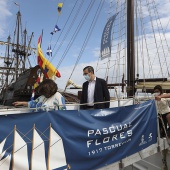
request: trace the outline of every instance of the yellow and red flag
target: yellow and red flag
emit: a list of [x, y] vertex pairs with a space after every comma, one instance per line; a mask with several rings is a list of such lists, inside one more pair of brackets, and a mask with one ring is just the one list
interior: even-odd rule
[[61, 8], [62, 10], [63, 3], [58, 3], [58, 12], [60, 15], [61, 12]]
[[56, 76], [59, 78], [60, 77], [61, 77], [60, 73], [49, 61], [45, 58], [41, 49], [40, 44], [42, 36], [40, 36], [38, 40], [38, 52], [37, 56], [38, 64], [43, 70], [44, 72], [44, 76], [45, 74], [46, 78], [50, 78], [55, 75]]

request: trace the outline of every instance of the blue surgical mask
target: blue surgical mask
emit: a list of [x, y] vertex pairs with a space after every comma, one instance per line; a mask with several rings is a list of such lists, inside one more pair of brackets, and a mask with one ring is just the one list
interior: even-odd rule
[[90, 76], [87, 74], [83, 76], [85, 77], [84, 78], [88, 81], [90, 80]]

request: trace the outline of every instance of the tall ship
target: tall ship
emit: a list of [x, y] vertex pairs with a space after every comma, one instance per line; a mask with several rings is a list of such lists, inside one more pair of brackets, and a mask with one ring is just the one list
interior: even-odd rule
[[[153, 93], [154, 85], [161, 84], [165, 92], [169, 92], [170, 87], [169, 80], [169, 37], [168, 39], [169, 31], [169, 19], [166, 14], [161, 12], [161, 9], [166, 9], [166, 4], [168, 7], [169, 2], [160, 3], [153, 1], [117, 1], [111, 1], [110, 6], [107, 13], [108, 17], [104, 27], [100, 29], [99, 24], [95, 27], [91, 21], [91, 27], [89, 27], [89, 36], [84, 42], [90, 41], [90, 32], [100, 30], [101, 34], [101, 41], [98, 42], [99, 48], [98, 54], [99, 58], [95, 64], [96, 75], [101, 75], [107, 82], [111, 95], [120, 98], [134, 97], [136, 95]], [[76, 68], [74, 68], [75, 72], [70, 75], [70, 78], [77, 84], [79, 84], [78, 80], [75, 78], [74, 73], [76, 72]], [[84, 55], [80, 52], [77, 60], [80, 62]], [[95, 2], [99, 8], [101, 4]], [[106, 41], [103, 37], [107, 38], [107, 43], [102, 43]], [[96, 13], [99, 12], [99, 16], [101, 12], [96, 9]], [[89, 16], [86, 16], [90, 18], [90, 11], [88, 11]], [[86, 47], [84, 45], [82, 49], [83, 51]], [[78, 67], [77, 62], [74, 66]], [[115, 16], [115, 19], [110, 19]], [[95, 19], [96, 23], [98, 18]], [[166, 25], [164, 22], [166, 20]]]
[[1, 56], [1, 62], [3, 62], [3, 66], [1, 66], [1, 81], [0, 88], [1, 86], [0, 95], [0, 99], [1, 105], [6, 105], [11, 106], [14, 101], [20, 100], [24, 100], [28, 101], [30, 98], [34, 84], [35, 83], [38, 76], [39, 72], [41, 72], [41, 68], [37, 65], [32, 67], [30, 62], [29, 64], [29, 57], [35, 53], [36, 53], [36, 48], [32, 48], [31, 46], [31, 42], [33, 37], [33, 31], [29, 39], [26, 37], [28, 37], [26, 28], [22, 31], [21, 13], [19, 10], [16, 15], [16, 26], [13, 35], [9, 35], [6, 42], [0, 41], [0, 45], [5, 46], [6, 46], [5, 56]]
[[[22, 28], [22, 24], [21, 13], [19, 10], [16, 15], [16, 26], [14, 30], [14, 33], [12, 37], [9, 35], [6, 42], [2, 41], [1, 40], [0, 45], [6, 46], [5, 56], [2, 56], [1, 59], [3, 63], [3, 65], [1, 68], [1, 75], [0, 104], [3, 105], [8, 106], [12, 106], [12, 103], [16, 101], [28, 101], [30, 100], [34, 90], [34, 86], [41, 74], [43, 74], [43, 69], [38, 65], [32, 64], [33, 58], [33, 56], [36, 61], [35, 57], [37, 54], [37, 48], [35, 48], [31, 47], [31, 45], [32, 39], [34, 35], [33, 31], [29, 37], [27, 33], [26, 27], [23, 31]], [[79, 100], [76, 95], [67, 93], [64, 93], [64, 95], [67, 99], [69, 101], [74, 101], [79, 102]], [[39, 96], [35, 90], [34, 98], [38, 97]], [[44, 75], [42, 79], [46, 79]]]
[[[58, 83], [62, 83], [61, 93], [65, 96], [67, 101], [79, 102], [81, 94], [81, 85], [83, 82], [83, 75], [82, 78], [77, 79], [77, 73], [80, 74], [80, 68], [78, 64], [84, 59], [83, 54], [88, 44], [93, 44], [91, 38], [97, 29], [100, 31], [100, 38], [97, 42], [97, 45], [100, 46], [97, 52], [99, 57], [98, 61], [93, 62], [96, 73], [94, 74], [99, 75], [107, 81], [111, 96], [118, 98], [122, 98], [133, 97], [141, 93], [145, 94], [153, 92], [153, 87], [157, 84], [161, 84], [165, 92], [169, 92], [170, 82], [168, 65], [169, 61], [169, 41], [168, 37], [169, 31], [169, 23], [165, 13], [162, 14], [158, 6], [158, 3], [151, 1], [149, 4], [144, 1], [128, 3], [122, 0], [110, 2], [109, 12], [106, 17], [105, 20], [99, 21], [99, 16], [103, 17], [102, 10], [107, 7], [106, 3], [94, 2], [89, 4], [88, 2], [79, 4], [80, 6], [75, 1], [75, 7], [70, 12], [66, 19], [70, 19], [71, 24], [61, 23], [65, 26], [62, 30], [62, 33], [56, 42], [51, 38], [54, 42], [53, 55], [50, 59], [51, 61], [55, 59], [56, 56], [60, 51], [62, 57], [57, 60], [56, 68], [60, 70], [61, 65], [65, 64], [64, 62], [71, 62], [72, 66], [68, 72], [61, 68], [62, 74], [62, 78], [57, 80]], [[37, 73], [38, 65], [34, 75], [27, 70], [31, 71], [34, 66], [30, 63], [29, 58], [37, 53], [37, 49], [31, 47], [31, 44], [33, 33], [27, 41], [27, 30], [22, 31], [21, 20], [21, 14], [19, 10], [17, 14], [16, 26], [13, 39], [9, 36], [6, 42], [0, 42], [2, 45], [6, 45], [6, 51], [5, 56], [0, 57], [4, 64], [2, 68], [1, 95], [1, 104], [8, 105], [19, 99], [19, 95], [28, 96], [22, 100], [28, 100], [32, 92], [33, 84], [35, 83], [40, 70]], [[72, 59], [67, 59], [71, 50], [71, 48], [80, 36], [82, 46], [77, 56]], [[102, 45], [103, 39], [102, 35], [106, 34], [107, 36], [108, 44]], [[30, 75], [29, 81], [24, 83], [23, 78], [20, 77], [24, 75]], [[81, 27], [82, 29], [85, 23], [86, 25], [86, 34], [81, 34]], [[83, 9], [87, 8], [88, 12], [82, 10], [82, 15], [78, 16], [76, 14]], [[159, 5], [162, 8], [169, 4], [169, 2], [165, 2]], [[69, 29], [74, 22], [79, 23], [74, 25], [72, 33]], [[107, 22], [114, 16], [115, 17], [110, 26]], [[20, 81], [21, 85], [15, 85], [14, 81]], [[167, 19], [167, 24], [163, 25], [163, 20]], [[60, 39], [61, 43], [62, 44], [56, 45]], [[67, 40], [69, 34], [72, 38]], [[96, 11], [95, 15], [90, 11]], [[76, 93], [71, 93], [71, 91], [76, 91]], [[86, 24], [87, 21], [92, 24]], [[59, 50], [65, 48], [62, 52]], [[97, 5], [98, 9], [94, 9]], [[63, 17], [61, 13], [59, 17]], [[59, 30], [56, 34], [60, 34]]]

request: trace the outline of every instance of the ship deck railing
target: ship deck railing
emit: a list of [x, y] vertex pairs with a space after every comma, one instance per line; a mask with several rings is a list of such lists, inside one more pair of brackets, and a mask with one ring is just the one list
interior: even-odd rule
[[[160, 160], [161, 162], [163, 158], [163, 152], [170, 148], [170, 140], [168, 137], [164, 138], [160, 138], [160, 135], [158, 135], [158, 138], [157, 143], [154, 144], [145, 149], [141, 150], [141, 151], [127, 157], [123, 159], [102, 168], [98, 169], [99, 170], [120, 170], [124, 169], [126, 170], [126, 167], [133, 166], [133, 168], [139, 169], [141, 170], [147, 168], [142, 168], [142, 164], [152, 167], [152, 169], [159, 169], [159, 167], [154, 163], [156, 162], [152, 162], [149, 160], [147, 159], [151, 159], [155, 155], [159, 154]], [[153, 97], [137, 97], [139, 98], [123, 99], [111, 99], [113, 100], [109, 101], [106, 102], [110, 102], [110, 107], [115, 107], [135, 104], [143, 102], [147, 100], [153, 99]], [[0, 114], [3, 115], [13, 114], [28, 113], [28, 114], [35, 109], [31, 109], [26, 107], [17, 107], [17, 108], [10, 106], [12, 107], [6, 106], [0, 106]], [[79, 110], [80, 103], [79, 105], [79, 103], [69, 102], [70, 103], [66, 103], [67, 110]], [[104, 103], [102, 102], [98, 102], [94, 104], [100, 103]], [[170, 153], [168, 152], [167, 152], [168, 156]], [[54, 109], [54, 108], [55, 107], [51, 108]]]

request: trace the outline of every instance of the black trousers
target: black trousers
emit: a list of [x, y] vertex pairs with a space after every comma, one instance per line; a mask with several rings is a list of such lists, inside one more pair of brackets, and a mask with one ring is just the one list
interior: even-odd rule
[[[159, 121], [160, 135], [163, 137], [167, 136], [165, 134], [165, 130], [166, 132], [168, 128], [167, 127], [168, 123], [167, 118], [166, 119], [167, 114], [170, 114], [168, 113], [164, 114], [159, 114], [159, 118], [160, 116]], [[162, 116], [162, 121], [161, 119]]]

